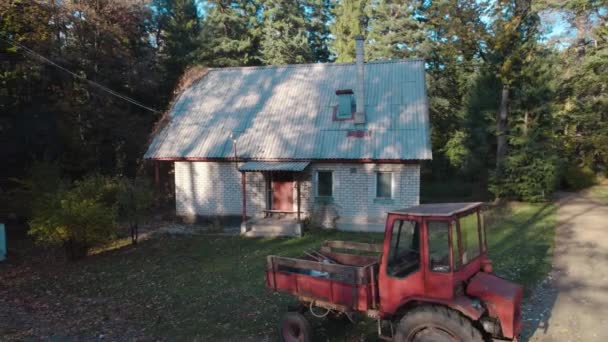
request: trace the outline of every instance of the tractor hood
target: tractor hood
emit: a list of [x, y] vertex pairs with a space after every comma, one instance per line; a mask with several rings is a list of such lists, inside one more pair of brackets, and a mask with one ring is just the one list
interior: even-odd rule
[[521, 305], [523, 290], [521, 286], [489, 273], [480, 272], [471, 278], [466, 290], [467, 295], [478, 298], [483, 301], [487, 308], [490, 316], [499, 319], [503, 336], [507, 338], [512, 338], [516, 336], [520, 333], [522, 325], [521, 318]]

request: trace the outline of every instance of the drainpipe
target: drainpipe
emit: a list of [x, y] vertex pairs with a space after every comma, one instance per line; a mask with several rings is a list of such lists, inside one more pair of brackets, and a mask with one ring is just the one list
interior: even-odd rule
[[246, 200], [246, 173], [245, 171], [241, 171], [242, 179], [242, 223], [246, 222], [247, 215]]
[[366, 120], [365, 115], [365, 100], [364, 77], [364, 38], [361, 34], [355, 37], [356, 49], [356, 66], [357, 70], [356, 91], [356, 111], [354, 117], [354, 124], [359, 125], [365, 124]]

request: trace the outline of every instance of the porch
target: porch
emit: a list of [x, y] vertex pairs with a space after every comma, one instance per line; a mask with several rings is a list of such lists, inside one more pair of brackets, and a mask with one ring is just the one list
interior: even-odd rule
[[[304, 171], [310, 162], [247, 162], [239, 167], [242, 178], [242, 212], [241, 235], [248, 236], [302, 236], [302, 203], [301, 184]], [[248, 213], [247, 206], [247, 187], [246, 172], [256, 172], [264, 174], [265, 184], [265, 209], [260, 212]]]
[[251, 237], [276, 237], [281, 236], [300, 237], [302, 234], [302, 225], [300, 221], [293, 217], [277, 217], [269, 216], [271, 217], [253, 218], [247, 220], [241, 224], [241, 235]]

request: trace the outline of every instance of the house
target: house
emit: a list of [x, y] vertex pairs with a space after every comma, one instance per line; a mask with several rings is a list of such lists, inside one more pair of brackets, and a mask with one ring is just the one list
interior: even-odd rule
[[[286, 219], [297, 222], [307, 217], [324, 226], [347, 230], [382, 230], [386, 211], [419, 204], [420, 162], [432, 158], [431, 152], [424, 63], [421, 59], [363, 62], [363, 39], [357, 39], [357, 63], [335, 64], [318, 64], [210, 69], [206, 75], [183, 91], [170, 110], [170, 121], [154, 138], [145, 156], [149, 160], [174, 163], [177, 214], [186, 217], [239, 215], [245, 220], [262, 222], [263, 218]], [[243, 231], [252, 228], [245, 223]]]

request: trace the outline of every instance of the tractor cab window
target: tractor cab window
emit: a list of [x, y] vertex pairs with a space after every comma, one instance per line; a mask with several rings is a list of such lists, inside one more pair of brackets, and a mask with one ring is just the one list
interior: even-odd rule
[[449, 232], [449, 226], [447, 221], [427, 221], [428, 236], [429, 256], [429, 267], [432, 272], [450, 272], [450, 255]]
[[461, 242], [462, 244], [462, 264], [465, 265], [480, 255], [480, 232], [478, 228], [478, 221], [476, 212], [462, 217], [459, 220]]
[[406, 220], [395, 220], [393, 224], [390, 244], [390, 248], [387, 266], [387, 273], [392, 276], [396, 277], [403, 278], [418, 270], [420, 262], [420, 235], [418, 222]]

